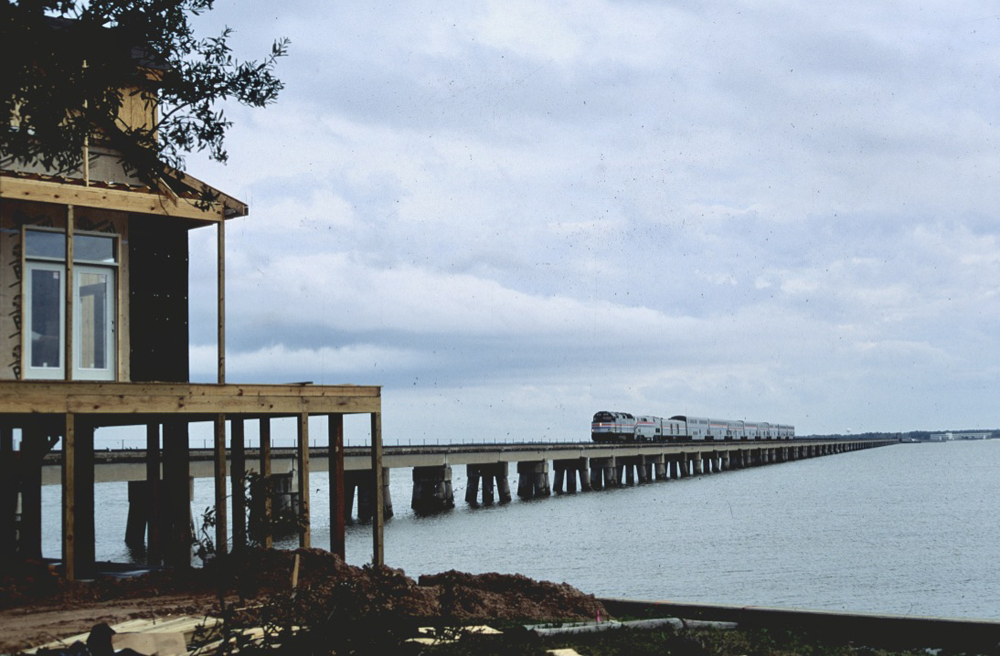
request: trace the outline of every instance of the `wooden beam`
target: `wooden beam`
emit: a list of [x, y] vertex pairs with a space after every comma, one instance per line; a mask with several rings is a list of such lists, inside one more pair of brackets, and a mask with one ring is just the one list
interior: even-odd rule
[[328, 418], [328, 425], [329, 443], [328, 441], [330, 510], [331, 542], [330, 551], [340, 556], [343, 560], [346, 556], [345, 551], [345, 537], [346, 529], [345, 522], [344, 459], [343, 426], [343, 414], [330, 414]]
[[173, 198], [147, 191], [114, 189], [92, 186], [88, 187], [49, 180], [45, 180], [0, 176], [0, 198], [115, 210], [140, 214], [148, 214], [196, 220], [203, 225], [223, 221], [223, 208], [219, 203], [212, 204], [208, 210], [198, 209], [195, 199]]
[[180, 383], [158, 382], [129, 383], [85, 381], [70, 384], [60, 381], [26, 381], [0, 381], [0, 392], [68, 394], [106, 394], [116, 396], [131, 394], [177, 396], [181, 395], [222, 397], [229, 396], [284, 396], [308, 399], [354, 397], [380, 397], [380, 386], [289, 384], [237, 384], [219, 385], [212, 383]]
[[64, 380], [73, 381], [73, 364], [74, 340], [73, 335], [75, 318], [74, 313], [75, 302], [74, 283], [74, 208], [71, 204], [66, 209], [65, 244], [66, 257], [65, 266], [64, 327]]
[[384, 565], [384, 493], [383, 486], [381, 419], [381, 412], [372, 412], [371, 417], [371, 456], [372, 478], [374, 487], [373, 532], [373, 565]]
[[259, 427], [259, 465], [262, 484], [259, 493], [264, 496], [261, 500], [263, 516], [263, 546], [271, 549], [273, 542], [272, 519], [272, 495], [273, 487], [271, 477], [271, 426], [270, 419], [262, 416]]
[[380, 389], [376, 387], [348, 386], [237, 385], [154, 383], [133, 384], [109, 382], [0, 381], [0, 398], [4, 398], [4, 412], [12, 414], [62, 414], [69, 412], [84, 414], [196, 414], [211, 417], [218, 413], [251, 415], [296, 416], [304, 411], [313, 414], [344, 413], [368, 413], [380, 410]]
[[217, 379], [218, 384], [223, 385], [226, 380], [226, 364], [225, 360], [226, 354], [225, 327], [225, 221], [220, 221], [217, 225], [217, 315], [218, 324], [217, 341], [218, 368]]
[[130, 348], [131, 329], [129, 311], [130, 307], [125, 295], [125, 276], [132, 279], [128, 264], [128, 258], [123, 258], [123, 242], [129, 241], [119, 236], [114, 242], [116, 251], [115, 256], [119, 266], [114, 277], [114, 290], [115, 302], [114, 315], [116, 319], [113, 327], [114, 361], [115, 381], [127, 381], [130, 377], [129, 367], [131, 357], [128, 352]]
[[308, 414], [302, 412], [297, 419], [297, 455], [300, 528], [299, 529], [299, 543], [301, 548], [310, 548], [311, 542], [309, 496], [309, 471]]
[[248, 215], [249, 209], [247, 204], [217, 189], [212, 187], [182, 171], [174, 169], [169, 172], [169, 177], [174, 178], [181, 183], [195, 190], [200, 190], [207, 188], [211, 194], [215, 195], [220, 203], [225, 207], [225, 214], [227, 218], [243, 217]]
[[[374, 411], [379, 405], [359, 398], [350, 398], [342, 400], [314, 400], [291, 397], [181, 397], [177, 398], [138, 395], [130, 397], [99, 397], [75, 396], [57, 408], [65, 412], [123, 414], [167, 414], [174, 413], [203, 415], [213, 415], [217, 413], [255, 415], [276, 415], [291, 416], [306, 412], [313, 414], [320, 414], [332, 412], [357, 413]], [[36, 411], [29, 408], [28, 412]]]
[[218, 414], [215, 419], [214, 428], [214, 454], [215, 530], [215, 549], [216, 555], [223, 555], [227, 553], [228, 525], [226, 499], [226, 471], [227, 465], [225, 439], [225, 414]]
[[76, 486], [75, 473], [76, 456], [75, 451], [75, 417], [68, 412], [65, 416], [65, 425], [63, 437], [62, 456], [62, 558], [65, 578], [70, 581], [76, 580], [75, 527], [76, 522], [75, 513], [75, 490]]

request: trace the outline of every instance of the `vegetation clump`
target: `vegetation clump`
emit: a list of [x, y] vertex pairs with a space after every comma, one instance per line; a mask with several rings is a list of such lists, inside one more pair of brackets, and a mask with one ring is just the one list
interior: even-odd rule
[[[262, 107], [275, 102], [283, 84], [274, 73], [277, 60], [288, 53], [289, 40], [277, 39], [262, 60], [242, 61], [235, 57], [228, 42], [233, 32], [228, 27], [216, 36], [197, 38], [190, 19], [212, 9], [213, 0], [25, 0], [0, 3], [0, 50], [3, 54], [4, 72], [0, 95], [0, 159], [6, 164], [39, 165], [53, 173], [70, 172], [82, 166], [82, 145], [94, 137], [121, 154], [122, 164], [144, 182], [154, 184], [182, 168], [185, 153], [206, 151], [213, 160], [227, 161], [224, 137], [231, 124], [219, 106], [229, 100], [251, 107]], [[138, 98], [150, 111], [152, 122], [137, 124], [120, 115], [126, 98]]]

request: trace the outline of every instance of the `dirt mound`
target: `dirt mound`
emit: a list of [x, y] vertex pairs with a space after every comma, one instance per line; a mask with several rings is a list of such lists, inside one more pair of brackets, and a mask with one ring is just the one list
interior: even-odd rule
[[419, 586], [436, 588], [438, 600], [444, 611], [450, 607], [453, 615], [463, 619], [530, 619], [535, 620], [568, 619], [586, 620], [595, 618], [599, 612], [602, 617], [607, 617], [606, 611], [593, 595], [587, 595], [565, 583], [557, 584], [544, 581], [537, 581], [521, 575], [508, 575], [493, 573], [474, 575], [452, 570], [441, 574], [420, 576]]
[[126, 578], [106, 576], [70, 584], [59, 579], [52, 568], [42, 563], [7, 565], [0, 574], [0, 609], [0, 653], [88, 630], [97, 616], [110, 624], [136, 618], [217, 612], [222, 601], [228, 608], [246, 606], [293, 614], [301, 621], [327, 622], [333, 616], [356, 619], [361, 624], [384, 618], [436, 621], [486, 622], [499, 620], [584, 620], [607, 615], [598, 600], [567, 585], [536, 581], [520, 575], [487, 574], [475, 575], [451, 571], [414, 580], [398, 569], [382, 566], [353, 567], [332, 553], [317, 549], [289, 551], [252, 549], [212, 560], [204, 569], [163, 570]]
[[352, 567], [332, 553], [316, 549], [301, 549], [294, 551], [251, 551], [231, 559], [240, 574], [237, 586], [251, 595], [289, 590], [295, 558], [299, 558], [298, 585], [312, 592], [321, 599], [329, 599], [348, 590], [355, 601], [362, 600], [369, 605], [402, 612], [415, 617], [448, 617], [460, 620], [529, 619], [592, 619], [600, 612], [606, 617], [606, 612], [593, 595], [587, 595], [569, 585], [534, 580], [524, 576], [492, 573], [476, 575], [454, 571], [411, 579], [401, 570], [388, 567]]

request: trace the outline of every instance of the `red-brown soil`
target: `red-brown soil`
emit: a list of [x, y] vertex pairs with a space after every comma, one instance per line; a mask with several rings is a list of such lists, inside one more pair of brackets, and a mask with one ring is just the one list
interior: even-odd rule
[[153, 572], [130, 578], [100, 577], [92, 581], [65, 583], [44, 563], [33, 562], [9, 564], [0, 571], [0, 653], [7, 653], [88, 631], [96, 623], [114, 624], [130, 619], [193, 615], [197, 616], [218, 613], [221, 598], [230, 608], [266, 604], [272, 600], [290, 598], [295, 558], [300, 559], [296, 591], [299, 604], [307, 603], [315, 610], [356, 614], [393, 612], [396, 616], [468, 622], [504, 620], [582, 620], [608, 616], [598, 601], [568, 585], [534, 581], [523, 576], [494, 574], [472, 575], [453, 571], [413, 580], [401, 571], [386, 567], [354, 567], [332, 554], [318, 549], [300, 549], [296, 551], [256, 550], [218, 560], [204, 569]]

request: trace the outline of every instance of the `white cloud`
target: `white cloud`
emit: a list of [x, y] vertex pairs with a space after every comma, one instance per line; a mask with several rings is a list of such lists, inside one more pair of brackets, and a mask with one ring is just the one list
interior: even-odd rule
[[[984, 19], [980, 3], [912, 6], [842, 1], [818, 8], [794, 3], [711, 5], [632, 2], [445, 4], [410, 3], [388, 11], [295, 1], [277, 13], [271, 4], [248, 0], [238, 5], [219, 3], [215, 13], [268, 18], [241, 36], [292, 36], [292, 55], [278, 67], [290, 84], [277, 104], [261, 112], [234, 110], [229, 169], [194, 168], [193, 173], [252, 203], [252, 217], [231, 224], [229, 235], [230, 367], [289, 379], [351, 376], [388, 385], [386, 399], [425, 418], [405, 423], [416, 434], [458, 435], [474, 416], [485, 416], [502, 432], [585, 421], [599, 407], [782, 419], [813, 431], [998, 425], [989, 393], [1000, 383], [1000, 357], [994, 354], [1000, 319], [997, 215], [1000, 203], [996, 76], [1000, 23]], [[212, 235], [192, 235], [192, 337], [207, 350], [212, 338]], [[197, 351], [198, 370], [213, 371], [208, 351]]]
[[[350, 377], [380, 368], [429, 366], [428, 357], [422, 352], [397, 348], [360, 344], [341, 347], [289, 348], [282, 344], [276, 344], [249, 351], [242, 351], [227, 355], [227, 371], [237, 372], [240, 377], [236, 379], [230, 378], [230, 382], [257, 382], [264, 378], [269, 382], [306, 382], [301, 379], [303, 373], [322, 373], [323, 379], [307, 381], [319, 384], [334, 384], [349, 383]], [[190, 362], [192, 376], [210, 380], [217, 372], [217, 349], [213, 346], [196, 346], [191, 349]]]

